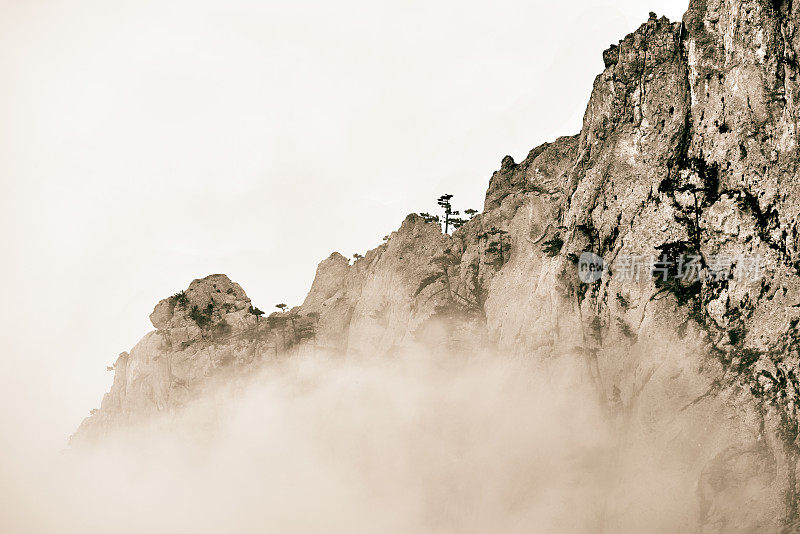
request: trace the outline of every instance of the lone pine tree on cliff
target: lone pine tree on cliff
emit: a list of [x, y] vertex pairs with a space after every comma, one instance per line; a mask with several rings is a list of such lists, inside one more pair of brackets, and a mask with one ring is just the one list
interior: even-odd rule
[[251, 305], [248, 310], [250, 314], [256, 316], [257, 322], [260, 317], [264, 315], [265, 312], [261, 310], [257, 307], [254, 307]]
[[438, 205], [443, 209], [444, 213], [444, 233], [447, 234], [451, 223], [451, 216], [460, 214], [458, 213], [460, 212], [452, 210], [451, 200], [454, 196], [451, 194], [446, 194], [439, 197], [437, 201]]
[[[444, 212], [444, 218], [443, 222], [444, 226], [444, 233], [448, 234], [451, 227], [457, 229], [464, 225], [467, 221], [467, 219], [459, 218], [460, 212], [452, 209], [451, 199], [453, 198], [453, 194], [445, 194], [438, 198], [437, 202]], [[426, 213], [421, 214], [427, 222], [440, 222], [440, 217], [433, 217]], [[477, 211], [468, 209], [465, 213], [469, 214], [471, 219]]]

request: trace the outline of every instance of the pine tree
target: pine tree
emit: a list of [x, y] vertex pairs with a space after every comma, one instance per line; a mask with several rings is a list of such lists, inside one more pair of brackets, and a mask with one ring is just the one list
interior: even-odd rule
[[444, 211], [444, 233], [447, 234], [449, 233], [449, 229], [451, 222], [451, 216], [458, 215], [460, 212], [452, 210], [451, 200], [454, 196], [451, 194], [445, 194], [438, 198], [437, 203]]
[[424, 212], [419, 215], [424, 219], [426, 223], [435, 223], [440, 224], [440, 220], [439, 216], [432, 215], [428, 213]]
[[251, 314], [256, 316], [257, 320], [262, 316], [265, 312], [256, 307], [254, 307], [251, 305], [248, 310]]

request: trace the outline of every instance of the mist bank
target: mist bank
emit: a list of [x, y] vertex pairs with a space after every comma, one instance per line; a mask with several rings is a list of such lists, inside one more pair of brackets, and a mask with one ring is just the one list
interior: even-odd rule
[[502, 355], [431, 354], [420, 351], [405, 353], [402, 358], [368, 357], [343, 359], [315, 352], [264, 365], [258, 372], [228, 377], [182, 408], [110, 433], [101, 444], [78, 447], [51, 458], [19, 456], [7, 465], [3, 484], [16, 490], [1, 504], [0, 524], [3, 532], [127, 533], [154, 532], [444, 532], [554, 532], [683, 530], [696, 518], [696, 453], [691, 443], [643, 429], [602, 404], [584, 360], [566, 355], [545, 361]]

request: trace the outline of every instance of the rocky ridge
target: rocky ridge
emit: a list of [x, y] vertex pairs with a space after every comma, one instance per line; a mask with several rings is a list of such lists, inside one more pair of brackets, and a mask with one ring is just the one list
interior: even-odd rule
[[[689, 487], [697, 489], [675, 505], [688, 511], [682, 529], [709, 531], [792, 531], [798, 527], [798, 442], [800, 271], [797, 111], [800, 6], [788, 0], [692, 0], [682, 23], [653, 16], [636, 31], [603, 53], [605, 69], [596, 79], [580, 134], [537, 147], [519, 164], [507, 156], [491, 178], [483, 211], [449, 236], [419, 215], [410, 215], [384, 243], [352, 263], [336, 252], [320, 264], [305, 303], [286, 312], [259, 318], [242, 289], [222, 274], [194, 281], [186, 291], [159, 302], [150, 318], [156, 329], [116, 361], [114, 383], [98, 411], [84, 422], [74, 440], [87, 440], [150, 412], [175, 410], [203, 390], [204, 385], [232, 369], [243, 372], [265, 360], [312, 347], [338, 354], [390, 354], [421, 343], [432, 350], [491, 350], [532, 357], [565, 357], [581, 359], [603, 402], [623, 433], [634, 432], [697, 451], [685, 467]], [[637, 277], [623, 277], [625, 257], [697, 255], [705, 278], [691, 283], [667, 283], [647, 270]], [[761, 277], [751, 280], [715, 276], [712, 257], [760, 257]], [[576, 261], [585, 250], [603, 257], [610, 267], [601, 280], [587, 285], [577, 280]]]

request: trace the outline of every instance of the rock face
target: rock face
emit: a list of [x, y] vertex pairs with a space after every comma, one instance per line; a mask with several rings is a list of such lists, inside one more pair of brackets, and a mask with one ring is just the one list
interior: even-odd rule
[[[187, 290], [159, 303], [150, 318], [157, 329], [117, 360], [114, 384], [98, 412], [84, 422], [74, 439], [81, 441], [147, 412], [176, 409], [227, 368], [245, 369], [259, 361], [310, 346], [340, 353], [390, 353], [419, 342], [431, 348], [464, 351], [486, 348], [533, 357], [581, 358], [603, 402], [623, 433], [636, 432], [656, 442], [675, 442], [675, 449], [695, 451], [691, 459], [664, 458], [681, 464], [690, 491], [671, 504], [684, 510], [676, 531], [738, 532], [796, 530], [798, 523], [798, 440], [800, 281], [798, 146], [798, 66], [800, 6], [786, 0], [693, 0], [681, 24], [654, 17], [602, 55], [606, 66], [595, 82], [580, 134], [540, 146], [519, 163], [507, 156], [490, 181], [483, 211], [450, 236], [420, 216], [410, 215], [386, 242], [353, 263], [336, 253], [321, 263], [305, 303], [290, 311], [258, 319], [242, 289], [221, 274], [194, 281]], [[585, 250], [603, 257], [610, 268], [593, 284], [578, 281], [576, 262]], [[719, 276], [718, 257], [732, 258], [740, 270], [747, 258], [760, 258], [758, 278]], [[658, 272], [628, 272], [630, 258], [653, 256], [674, 262]], [[670, 283], [682, 257], [698, 257], [699, 279]], [[609, 530], [632, 527], [622, 511]]]
[[265, 339], [262, 326], [250, 311], [250, 301], [240, 286], [230, 281], [226, 275], [217, 274], [193, 281], [188, 289], [159, 302], [150, 317], [156, 330], [148, 334], [128, 353], [121, 353], [114, 366], [115, 375], [111, 390], [103, 398], [101, 408], [83, 423], [73, 438], [75, 442], [96, 439], [114, 426], [137, 420], [157, 411], [176, 409], [193, 397], [202, 393], [203, 386], [215, 372], [235, 364], [244, 365], [252, 363], [257, 356], [275, 348]]

